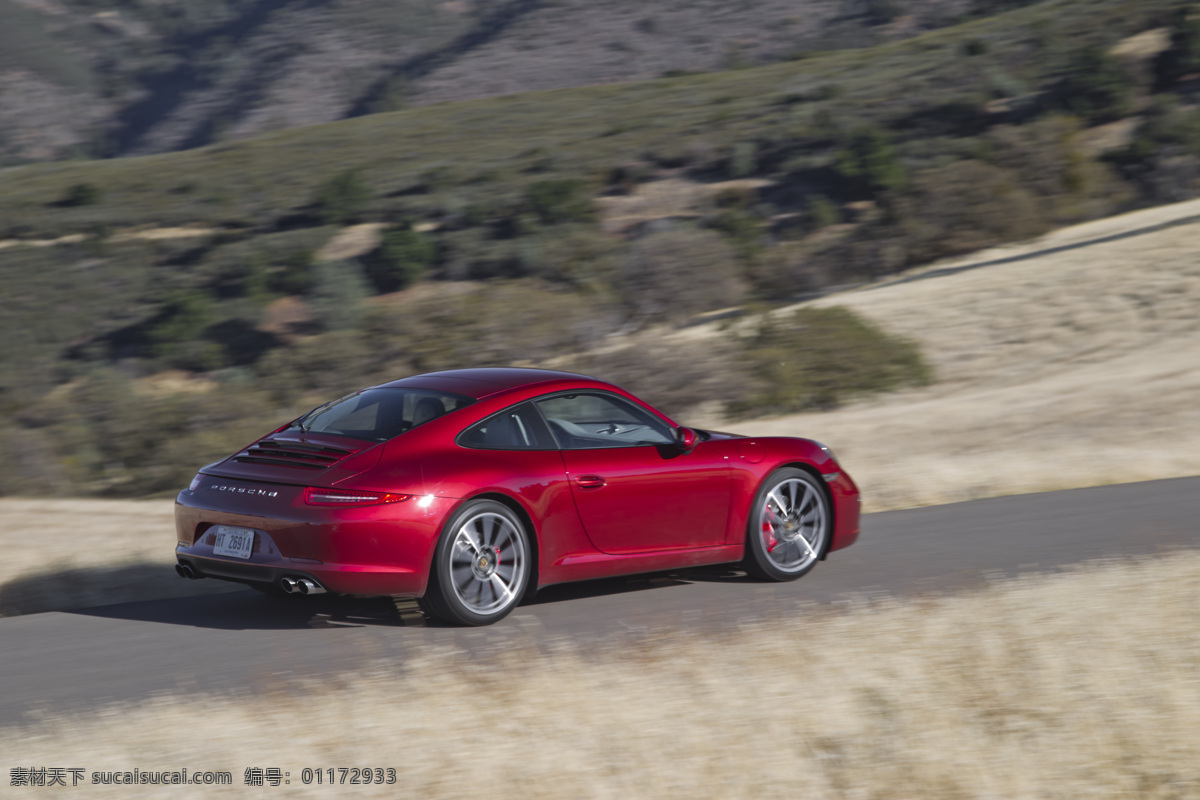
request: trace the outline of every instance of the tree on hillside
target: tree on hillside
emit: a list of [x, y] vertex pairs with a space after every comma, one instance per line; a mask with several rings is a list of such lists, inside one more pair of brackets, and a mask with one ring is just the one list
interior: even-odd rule
[[345, 224], [354, 220], [360, 212], [363, 205], [370, 199], [371, 193], [356, 170], [347, 170], [326, 181], [318, 187], [313, 204], [324, 221], [331, 224]]
[[1088, 46], [1075, 53], [1068, 64], [1067, 72], [1060, 86], [1061, 104], [1070, 112], [1093, 123], [1107, 122], [1124, 116], [1129, 110], [1133, 81], [1118, 59], [1099, 46]]
[[1171, 45], [1157, 56], [1154, 67], [1157, 90], [1171, 89], [1182, 77], [1191, 74], [1200, 73], [1200, 14], [1191, 9], [1185, 9], [1171, 34]]
[[907, 181], [907, 172], [900, 162], [888, 133], [880, 127], [869, 125], [858, 128], [851, 133], [847, 142], [835, 153], [835, 167], [838, 173], [857, 187], [858, 191], [873, 195], [885, 191], [901, 190]]
[[393, 292], [407, 287], [420, 278], [434, 261], [437, 255], [436, 244], [422, 233], [411, 229], [389, 231], [385, 234], [379, 247], [365, 259], [365, 268], [367, 277], [379, 293]]

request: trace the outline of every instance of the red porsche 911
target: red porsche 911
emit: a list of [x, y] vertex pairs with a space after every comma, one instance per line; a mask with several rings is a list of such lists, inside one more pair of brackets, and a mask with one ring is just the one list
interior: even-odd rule
[[800, 438], [750, 438], [683, 427], [618, 387], [586, 376], [534, 369], [484, 368], [428, 373], [369, 388], [319, 407], [227, 458], [203, 468], [176, 500], [177, 571], [186, 578], [208, 577], [243, 583], [268, 591], [304, 594], [337, 593], [417, 598], [425, 613], [452, 624], [481, 625], [498, 621], [539, 587], [565, 582], [735, 562], [760, 579], [781, 581], [799, 578], [832, 551], [851, 545], [859, 535], [860, 497], [854, 483], [823, 444]]

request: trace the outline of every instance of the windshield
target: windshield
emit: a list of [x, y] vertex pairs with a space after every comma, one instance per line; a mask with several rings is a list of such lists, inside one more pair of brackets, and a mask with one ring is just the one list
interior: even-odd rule
[[376, 442], [385, 441], [445, 414], [471, 404], [474, 400], [459, 395], [425, 390], [390, 388], [377, 388], [364, 390], [316, 408], [292, 424], [289, 429], [297, 429], [303, 432], [322, 433]]

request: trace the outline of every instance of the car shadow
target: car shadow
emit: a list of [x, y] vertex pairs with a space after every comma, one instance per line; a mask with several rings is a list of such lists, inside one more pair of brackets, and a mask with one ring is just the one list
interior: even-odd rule
[[[414, 601], [332, 595], [309, 596], [275, 596], [215, 581], [185, 583], [176, 578], [183, 589], [192, 589], [203, 583], [210, 593], [103, 604], [104, 593], [90, 595], [87, 607], [58, 608], [66, 613], [99, 618], [147, 622], [224, 630], [291, 630], [361, 627], [399, 627], [454, 628], [424, 615]], [[705, 567], [665, 573], [585, 581], [546, 587], [522, 604], [522, 608], [532, 608], [583, 599], [668, 589], [695, 583], [742, 583], [752, 581], [743, 572], [727, 567]], [[106, 575], [84, 581], [97, 587], [113, 582], [112, 570], [101, 570]], [[117, 578], [148, 577], [140, 574], [149, 567], [139, 566]], [[71, 580], [82, 580], [81, 570], [71, 570]], [[62, 580], [42, 578], [51, 585], [62, 585]], [[126, 599], [119, 594], [112, 599]]]
[[[411, 611], [399, 609], [389, 598], [358, 598], [337, 596], [295, 597], [274, 597], [251, 590], [235, 590], [223, 594], [138, 602], [74, 609], [67, 613], [84, 616], [225, 630], [279, 630], [320, 629], [375, 626], [400, 627], [411, 624]], [[421, 620], [421, 626], [433, 626], [437, 623]]]
[[602, 579], [554, 585], [539, 590], [533, 599], [525, 602], [523, 606], [531, 606], [634, 592], [699, 583], [737, 583], [754, 582], [743, 571], [727, 566], [700, 567], [661, 573], [653, 573], [617, 578]]

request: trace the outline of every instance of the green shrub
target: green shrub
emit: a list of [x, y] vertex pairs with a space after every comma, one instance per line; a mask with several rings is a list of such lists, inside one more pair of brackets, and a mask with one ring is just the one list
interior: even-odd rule
[[166, 363], [175, 368], [198, 373], [205, 373], [219, 370], [228, 365], [229, 361], [227, 352], [219, 343], [202, 339], [179, 342], [174, 345], [167, 354]]
[[973, 57], [983, 55], [989, 51], [989, 47], [985, 39], [973, 38], [965, 42], [963, 46], [963, 53], [969, 57]]
[[1067, 67], [1067, 72], [1059, 89], [1062, 106], [1071, 112], [1093, 123], [1114, 120], [1126, 114], [1130, 106], [1133, 82], [1119, 60], [1101, 47], [1093, 45], [1083, 48], [1072, 56]]
[[901, 190], [907, 182], [907, 173], [902, 164], [887, 132], [879, 127], [871, 125], [858, 128], [851, 133], [848, 140], [835, 154], [835, 170], [860, 190], [872, 195], [885, 191]]
[[525, 201], [532, 211], [545, 223], [550, 224], [591, 220], [594, 213], [591, 195], [585, 182], [577, 179], [566, 178], [538, 181], [530, 185], [525, 192]]
[[607, 185], [608, 190], [620, 194], [631, 194], [637, 189], [638, 185], [644, 182], [650, 177], [652, 170], [650, 165], [641, 161], [630, 161], [616, 165], [608, 171]]
[[787, 319], [765, 318], [754, 334], [743, 339], [743, 358], [757, 385], [757, 391], [744, 399], [727, 402], [726, 411], [732, 417], [750, 417], [833, 409], [850, 399], [911, 385], [922, 385], [931, 381], [931, 373], [914, 344], [890, 336], [844, 307], [801, 309]]
[[1154, 63], [1155, 83], [1158, 90], [1170, 89], [1182, 78], [1186, 75], [1200, 72], [1200, 14], [1195, 9], [1195, 3], [1183, 9], [1172, 31], [1170, 46], [1158, 55]]
[[222, 265], [213, 280], [212, 289], [217, 296], [222, 299], [239, 298], [248, 298], [259, 304], [265, 303], [268, 299], [269, 267], [262, 255], [257, 255]]
[[384, 293], [396, 291], [407, 287], [422, 277], [438, 256], [435, 242], [421, 232], [406, 229], [386, 232], [379, 247], [365, 259], [364, 265], [367, 277], [377, 292]]
[[1144, 116], [1142, 124], [1134, 140], [1119, 159], [1127, 161], [1139, 162], [1149, 159], [1166, 147], [1174, 147], [1194, 155], [1200, 155], [1200, 110], [1182, 108], [1177, 97], [1171, 94], [1165, 94], [1157, 97]]
[[715, 229], [725, 234], [743, 259], [752, 258], [764, 248], [764, 225], [762, 220], [750, 213], [736, 209], [729, 209], [715, 216], [710, 224]]
[[313, 204], [320, 217], [328, 224], [347, 224], [355, 219], [371, 196], [371, 192], [362, 179], [357, 170], [347, 170], [326, 181], [317, 188]]
[[312, 252], [304, 249], [297, 249], [276, 255], [266, 269], [266, 280], [267, 288], [276, 293], [287, 295], [302, 295], [310, 292], [313, 285], [313, 275]]
[[157, 317], [151, 324], [147, 332], [147, 339], [152, 355], [156, 357], [168, 357], [180, 344], [202, 338], [204, 330], [213, 320], [214, 312], [211, 299], [204, 293], [197, 291], [179, 291], [169, 295]]
[[64, 207], [76, 207], [96, 205], [102, 201], [103, 191], [93, 183], [81, 182], [71, 186], [59, 204]]
[[807, 214], [809, 222], [813, 229], [818, 230], [842, 222], [841, 212], [838, 206], [823, 194], [815, 194], [809, 198], [807, 205]]

